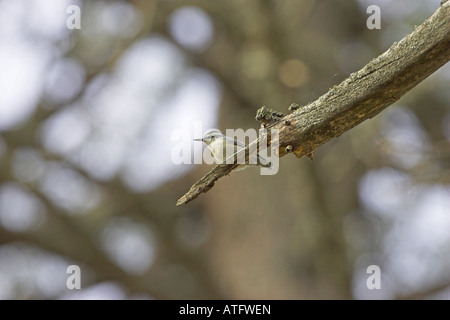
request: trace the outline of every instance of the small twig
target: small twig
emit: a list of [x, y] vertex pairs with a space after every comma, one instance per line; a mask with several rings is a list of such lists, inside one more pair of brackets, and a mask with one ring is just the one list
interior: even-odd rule
[[177, 201], [177, 206], [184, 204], [193, 200], [199, 196], [202, 192], [206, 192], [210, 190], [214, 185], [217, 180], [222, 177], [229, 174], [232, 170], [238, 166], [238, 164], [220, 164], [214, 168], [198, 181], [194, 184], [186, 194]]

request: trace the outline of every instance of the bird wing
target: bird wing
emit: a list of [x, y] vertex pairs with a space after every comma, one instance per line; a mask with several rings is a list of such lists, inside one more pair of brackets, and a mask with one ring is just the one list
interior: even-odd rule
[[[239, 141], [236, 139], [231, 138], [227, 136], [225, 138], [226, 140], [234, 143], [234, 145], [240, 147], [245, 148], [246, 146], [247, 145], [240, 141]], [[270, 166], [271, 163], [264, 158], [258, 155], [257, 156], [257, 165], [268, 166]]]
[[239, 141], [236, 139], [231, 138], [227, 136], [226, 135], [225, 139], [230, 142], [233, 142], [235, 146], [237, 146], [245, 148], [246, 146], [245, 144], [240, 141]]

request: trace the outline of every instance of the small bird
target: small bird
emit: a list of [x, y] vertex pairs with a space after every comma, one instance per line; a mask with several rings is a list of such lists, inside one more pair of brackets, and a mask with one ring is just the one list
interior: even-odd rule
[[[228, 157], [243, 149], [247, 148], [247, 145], [233, 138], [227, 136], [223, 134], [218, 130], [212, 130], [206, 134], [200, 139], [192, 139], [195, 141], [200, 141], [204, 142], [211, 151], [217, 163], [224, 163], [227, 159], [227, 148], [228, 150]], [[271, 163], [262, 157], [257, 155], [257, 164], [240, 164], [235, 171], [239, 171], [245, 169], [249, 166], [255, 166], [270, 167]], [[244, 151], [237, 156], [240, 158], [245, 157], [245, 153]]]

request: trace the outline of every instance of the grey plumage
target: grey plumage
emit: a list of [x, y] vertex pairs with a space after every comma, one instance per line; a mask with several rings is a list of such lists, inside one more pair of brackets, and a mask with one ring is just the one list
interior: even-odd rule
[[[246, 144], [233, 138], [227, 136], [223, 134], [218, 130], [213, 130], [204, 135], [203, 139], [193, 139], [196, 141], [203, 141], [211, 151], [214, 157], [218, 163], [224, 163], [227, 159], [227, 155], [226, 151], [232, 151], [233, 153], [228, 153], [228, 156], [234, 155], [242, 149], [246, 148]], [[265, 167], [270, 167], [271, 163], [257, 154], [257, 164], [243, 164], [239, 165], [239, 169], [244, 169], [250, 165], [257, 165]], [[238, 159], [243, 159], [241, 158], [245, 156], [245, 152], [241, 152], [243, 153], [238, 155]]]

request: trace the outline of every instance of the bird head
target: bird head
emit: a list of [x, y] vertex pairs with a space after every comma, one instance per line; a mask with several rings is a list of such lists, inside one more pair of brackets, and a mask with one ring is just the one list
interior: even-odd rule
[[223, 137], [223, 134], [218, 130], [212, 130], [210, 131], [204, 135], [204, 137], [200, 139], [192, 139], [195, 141], [202, 141], [207, 145], [211, 144], [212, 142], [216, 141], [216, 139]]

